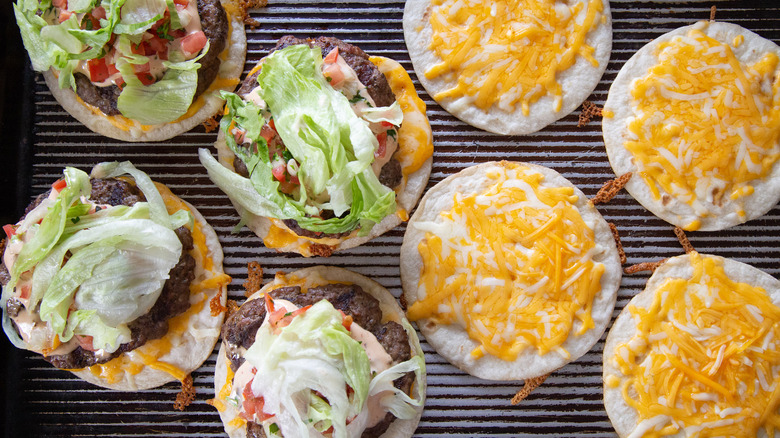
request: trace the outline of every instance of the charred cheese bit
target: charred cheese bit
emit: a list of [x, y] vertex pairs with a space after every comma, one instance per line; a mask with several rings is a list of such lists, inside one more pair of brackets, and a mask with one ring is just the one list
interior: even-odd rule
[[[88, 368], [93, 375], [103, 378], [110, 384], [117, 383], [126, 377], [136, 375], [142, 371], [145, 366], [168, 373], [180, 382], [189, 374], [174, 365], [160, 359], [171, 351], [172, 346], [190, 329], [189, 324], [192, 318], [202, 310], [210, 297], [201, 291], [205, 289], [213, 289], [219, 292], [232, 281], [231, 277], [223, 273], [213, 272], [213, 263], [206, 244], [205, 237], [198, 222], [194, 222], [192, 233], [194, 249], [190, 253], [206, 271], [206, 279], [190, 284], [191, 305], [185, 312], [174, 317], [168, 321], [169, 327], [168, 333], [162, 338], [150, 341], [131, 352], [125, 353], [106, 363], [92, 366]], [[179, 198], [174, 195], [167, 187], [155, 182], [156, 187], [162, 198], [170, 215], [181, 209], [190, 211], [189, 207]]]
[[595, 67], [599, 64], [593, 56], [595, 49], [584, 42], [588, 34], [604, 22], [602, 0], [577, 1], [571, 8], [566, 2], [546, 0], [519, 1], [511, 0], [487, 2], [471, 0], [433, 0], [430, 18], [432, 37], [430, 48], [442, 61], [425, 72], [426, 78], [433, 79], [441, 77], [448, 81], [457, 80], [456, 86], [432, 96], [437, 100], [467, 98], [484, 111], [496, 105], [503, 111], [513, 112], [519, 102], [524, 115], [528, 116], [530, 106], [543, 96], [554, 96], [554, 111], [560, 111], [562, 103], [562, 88], [556, 79], [557, 75], [571, 67], [579, 55]]
[[639, 424], [637, 428], [648, 438], [675, 434], [685, 429], [684, 436], [757, 436], [761, 428], [772, 438], [780, 426], [778, 407], [780, 396], [780, 307], [776, 306], [763, 288], [733, 281], [727, 276], [720, 260], [693, 252], [690, 256], [693, 272], [692, 279], [670, 278], [660, 285], [649, 308], [628, 307], [637, 325], [635, 336], [626, 343], [618, 345], [612, 359], [624, 377], [622, 389], [626, 402], [637, 411]]
[[[676, 37], [659, 45], [656, 54], [660, 62], [650, 68], [647, 75], [634, 81], [631, 88], [631, 104], [635, 117], [628, 122], [629, 134], [625, 147], [632, 153], [641, 175], [656, 199], [662, 198], [662, 191], [689, 205], [699, 217], [706, 217], [712, 206], [722, 206], [725, 200], [737, 201], [753, 192], [753, 183], [766, 177], [780, 156], [780, 79], [777, 54], [767, 53], [753, 64], [742, 64], [735, 56], [731, 47], [708, 36], [699, 29], [692, 29], [685, 35]], [[686, 229], [695, 230], [700, 222], [694, 221]], [[741, 41], [738, 37], [733, 43], [737, 47]]]
[[426, 113], [426, 105], [418, 96], [411, 78], [401, 64], [393, 60], [383, 57], [373, 56], [369, 58], [385, 76], [391, 89], [403, 112], [403, 122], [398, 131], [398, 149], [397, 156], [402, 167], [403, 176], [408, 176], [421, 168], [422, 166], [433, 154], [433, 141], [431, 128]]
[[540, 354], [556, 351], [565, 356], [569, 355], [561, 346], [570, 335], [580, 335], [594, 326], [590, 311], [594, 298], [601, 288], [600, 281], [605, 265], [591, 260], [596, 248], [593, 230], [586, 225], [575, 205], [578, 199], [572, 187], [544, 187], [544, 176], [530, 168], [507, 162], [502, 170], [487, 176], [496, 181], [484, 193], [468, 196], [455, 193], [453, 209], [442, 212], [436, 221], [415, 224], [427, 233], [418, 247], [423, 263], [419, 285], [419, 299], [407, 309], [409, 320], [429, 319], [438, 324], [460, 324], [479, 345], [471, 355], [476, 358], [489, 354], [511, 362], [526, 348], [533, 348]]

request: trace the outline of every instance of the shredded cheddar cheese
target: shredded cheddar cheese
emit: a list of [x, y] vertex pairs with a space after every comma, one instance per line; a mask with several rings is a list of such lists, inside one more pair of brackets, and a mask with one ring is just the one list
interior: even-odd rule
[[593, 66], [599, 66], [594, 56], [595, 49], [584, 42], [589, 33], [605, 22], [603, 0], [591, 0], [570, 6], [565, 2], [549, 0], [534, 0], [530, 1], [510, 0], [487, 2], [472, 0], [433, 0], [430, 18], [432, 37], [430, 48], [442, 61], [425, 72], [426, 79], [442, 78], [457, 80], [456, 86], [435, 95], [433, 99], [456, 99], [466, 96], [480, 109], [487, 110], [496, 104], [502, 111], [513, 112], [518, 102], [525, 116], [529, 116], [529, 107], [543, 96], [554, 96], [554, 111], [561, 111], [563, 90], [555, 77], [575, 64], [577, 55], [583, 57]]
[[570, 356], [561, 346], [570, 335], [580, 335], [595, 326], [590, 313], [594, 298], [599, 293], [604, 265], [591, 259], [596, 248], [593, 230], [587, 226], [575, 205], [578, 199], [572, 187], [552, 187], [544, 185], [544, 176], [528, 167], [515, 163], [504, 163], [502, 170], [486, 175], [494, 181], [484, 193], [465, 195], [455, 193], [451, 210], [442, 212], [436, 221], [414, 224], [426, 233], [418, 248], [422, 261], [418, 300], [409, 307], [407, 314], [410, 320], [428, 319], [438, 324], [460, 324], [479, 345], [471, 354], [476, 360], [486, 353], [511, 362], [526, 348], [535, 348], [540, 355], [554, 350], [566, 357]]
[[[658, 45], [656, 52], [659, 62], [651, 68], [645, 76], [634, 81], [631, 88], [631, 104], [635, 117], [628, 121], [629, 137], [624, 146], [633, 156], [641, 174], [656, 200], [662, 197], [662, 191], [689, 205], [698, 217], [707, 217], [712, 206], [721, 206], [727, 201], [738, 201], [753, 193], [753, 183], [767, 176], [780, 156], [780, 90], [779, 59], [775, 53], [768, 53], [752, 64], [741, 63], [735, 56], [731, 46], [717, 40], [695, 28]], [[694, 220], [685, 229], [694, 230], [700, 226], [700, 221]], [[744, 38], [736, 37], [732, 43], [734, 47], [739, 46]], [[742, 208], [736, 206], [737, 215]]]
[[[762, 427], [771, 438], [780, 427], [780, 352], [777, 347], [780, 340], [780, 311], [763, 288], [735, 281], [728, 277], [719, 259], [692, 252], [690, 256], [693, 272], [692, 278], [668, 278], [658, 287], [648, 308], [628, 306], [636, 325], [636, 332], [630, 341], [618, 345], [612, 359], [623, 376], [621, 389], [626, 403], [637, 411], [639, 424], [636, 428], [647, 437], [669, 436], [685, 430], [685, 436], [715, 437], [719, 436], [756, 437]], [[615, 387], [615, 375], [606, 378]]]

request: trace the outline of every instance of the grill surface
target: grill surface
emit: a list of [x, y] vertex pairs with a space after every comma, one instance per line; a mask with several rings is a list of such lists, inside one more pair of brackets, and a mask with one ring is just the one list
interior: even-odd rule
[[[230, 234], [239, 219], [222, 192], [211, 184], [197, 158], [197, 147], [209, 147], [217, 136], [200, 128], [160, 144], [127, 144], [93, 134], [65, 113], [53, 98], [39, 75], [26, 92], [34, 113], [32, 133], [21, 140], [32, 146], [32, 167], [18, 170], [32, 174], [31, 196], [45, 191], [67, 165], [87, 169], [104, 160], [128, 160], [196, 206], [216, 229], [225, 251], [225, 271], [235, 279], [229, 289], [231, 298], [242, 301], [247, 261], [260, 261], [267, 281], [279, 270], [288, 271], [316, 264], [341, 266], [369, 276], [386, 286], [396, 297], [400, 295], [399, 250], [405, 228], [401, 226], [363, 246], [323, 259], [307, 259], [266, 249], [257, 237], [245, 230]], [[215, 354], [193, 375], [198, 399], [182, 413], [172, 409], [178, 383], [138, 393], [122, 393], [96, 388], [28, 353], [13, 350], [4, 356], [8, 367], [6, 435], [10, 437], [150, 437], [225, 437], [216, 410], [206, 403], [212, 395]], [[492, 382], [470, 377], [445, 362], [423, 341], [428, 367], [428, 399], [416, 436], [542, 436], [615, 437], [602, 403], [601, 370], [602, 339], [586, 356], [556, 372], [526, 400], [514, 408], [508, 402], [521, 385], [517, 382]], [[554, 168], [592, 197], [604, 181], [614, 176], [606, 158], [598, 120], [583, 128], [576, 128], [578, 111], [531, 136], [509, 137], [488, 134], [458, 121], [435, 104], [416, 81], [418, 91], [426, 103], [434, 134], [434, 163], [429, 187], [451, 174], [476, 163], [499, 159], [527, 161]], [[331, 35], [358, 45], [370, 53], [399, 60], [415, 78], [404, 44], [402, 28], [403, 2], [385, 0], [344, 3], [330, 0], [313, 4], [300, 0], [273, 3], [251, 14], [261, 25], [248, 33], [247, 71], [284, 35], [310, 36]], [[734, 22], [780, 44], [780, 5], [775, 2], [635, 2], [611, 1], [614, 30], [613, 49], [608, 69], [589, 100], [603, 105], [609, 86], [624, 62], [645, 43], [667, 31], [708, 17], [711, 4], [718, 5], [717, 19]], [[722, 232], [688, 233], [692, 243], [700, 252], [716, 254], [750, 264], [780, 278], [780, 207], [776, 206], [766, 216]], [[621, 233], [629, 264], [657, 260], [682, 253], [671, 226], [646, 211], [626, 193], [621, 193], [610, 204], [597, 207], [608, 221], [615, 222]], [[645, 285], [647, 273], [623, 277], [615, 315]]]

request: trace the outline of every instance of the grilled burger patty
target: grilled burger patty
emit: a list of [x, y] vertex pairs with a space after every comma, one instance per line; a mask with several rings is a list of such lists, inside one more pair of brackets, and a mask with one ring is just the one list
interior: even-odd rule
[[[205, 91], [217, 76], [221, 62], [217, 56], [225, 49], [229, 27], [226, 13], [219, 0], [197, 0], [197, 6], [203, 32], [208, 38], [210, 45], [208, 52], [197, 62], [202, 66], [198, 69], [198, 84], [193, 100]], [[100, 87], [93, 84], [87, 76], [77, 72], [74, 76], [78, 95], [84, 102], [97, 107], [105, 114], [111, 116], [121, 114], [117, 107], [117, 99], [122, 89], [115, 85]]]
[[[329, 284], [308, 289], [306, 293], [301, 293], [300, 286], [284, 287], [270, 291], [270, 297], [289, 301], [300, 307], [314, 304], [325, 298], [337, 309], [352, 317], [354, 322], [373, 334], [396, 364], [411, 358], [411, 351], [407, 334], [401, 325], [393, 321], [381, 325], [382, 313], [377, 299], [364, 292], [360, 286], [344, 284]], [[222, 337], [231, 369], [235, 372], [245, 360], [240, 354], [239, 348], [247, 349], [254, 343], [256, 334], [266, 315], [265, 300], [255, 299], [245, 303], [232, 315], [227, 320], [222, 329]], [[363, 438], [377, 437], [383, 434], [395, 418], [389, 411], [384, 419], [373, 427], [364, 431]], [[395, 380], [395, 386], [408, 394], [414, 379], [414, 373], [409, 373]], [[247, 438], [266, 438], [262, 426], [253, 422], [247, 422]]]
[[[121, 345], [117, 351], [109, 355], [98, 355], [79, 346], [68, 354], [44, 357], [49, 362], [60, 369], [77, 369], [107, 362], [125, 352], [138, 348], [150, 340], [161, 338], [168, 332], [168, 320], [172, 317], [184, 312], [189, 308], [189, 287], [194, 277], [195, 260], [188, 252], [193, 249], [193, 242], [190, 231], [183, 226], [175, 230], [183, 248], [178, 262], [170, 272], [159, 298], [149, 312], [128, 324], [131, 331], [131, 341]], [[100, 204], [131, 206], [137, 202], [146, 201], [143, 193], [135, 186], [124, 181], [115, 179], [99, 179], [95, 178], [91, 180], [92, 189], [90, 199]], [[5, 305], [10, 316], [16, 316], [23, 306], [19, 300], [12, 298]], [[11, 279], [5, 265], [0, 262], [0, 282], [4, 285]], [[25, 215], [49, 195], [46, 193], [41, 195], [27, 207]]]
[[[356, 73], [360, 82], [364, 85], [377, 106], [390, 106], [396, 99], [385, 77], [373, 63], [369, 60], [369, 56], [359, 47], [346, 43], [334, 37], [319, 37], [315, 39], [302, 39], [289, 35], [281, 38], [271, 52], [295, 45], [303, 44], [320, 47], [324, 56], [335, 48], [339, 49], [339, 54]], [[402, 180], [402, 170], [400, 162], [393, 156], [381, 169], [379, 177], [380, 183], [390, 188], [395, 188]], [[303, 237], [318, 238], [326, 237], [339, 239], [349, 235], [351, 231], [334, 234], [317, 233], [300, 227], [295, 220], [284, 220], [285, 225], [296, 234]], [[246, 78], [237, 92], [241, 98], [245, 98], [252, 90], [258, 86], [257, 79], [259, 70]], [[242, 160], [237, 157], [232, 161], [236, 173], [247, 178], [249, 177], [248, 170]], [[271, 141], [277, 141], [276, 137]]]

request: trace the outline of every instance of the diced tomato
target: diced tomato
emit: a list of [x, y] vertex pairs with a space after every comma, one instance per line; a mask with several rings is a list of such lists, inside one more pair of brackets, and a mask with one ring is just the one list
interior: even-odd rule
[[119, 73], [119, 70], [117, 69], [115, 64], [111, 64], [106, 66], [109, 74], [109, 76], [115, 75], [115, 74]]
[[174, 0], [174, 4], [179, 5], [181, 5], [187, 7], [189, 3], [189, 0]]
[[10, 238], [16, 234], [16, 229], [15, 225], [9, 224], [3, 225], [3, 229], [8, 238]]
[[97, 6], [99, 7], [94, 8], [91, 13], [92, 16], [98, 19], [105, 19], [106, 17], [106, 13], [105, 9], [101, 6]]
[[291, 176], [290, 178], [290, 182], [296, 185], [300, 185], [300, 182], [298, 177], [296, 176]]
[[264, 125], [261, 129], [261, 136], [267, 141], [265, 142], [270, 142], [272, 138], [276, 135], [276, 131], [270, 126], [273, 121], [271, 121], [271, 123]]
[[287, 326], [291, 323], [294, 318], [306, 312], [312, 305], [308, 305], [291, 312], [288, 311], [284, 308], [280, 308], [269, 314], [269, 322], [273, 328], [277, 329], [277, 330]]
[[136, 75], [143, 85], [147, 86], [153, 84], [156, 80], [154, 76], [148, 73], [137, 73]]
[[152, 53], [156, 53], [161, 59], [166, 60], [168, 59], [168, 44], [166, 40], [162, 39], [157, 36], [153, 36], [152, 38], [145, 42]]
[[353, 322], [353, 319], [351, 315], [347, 315], [342, 313], [344, 316], [342, 323], [346, 330], [347, 329], [349, 331]]
[[326, 63], [335, 63], [337, 60], [339, 53], [338, 47], [337, 47], [333, 49], [328, 53], [328, 55], [322, 60]]
[[268, 124], [272, 130], [276, 131], [275, 127], [275, 123], [273, 118], [271, 118], [268, 123]]
[[115, 84], [121, 89], [124, 87], [125, 83], [124, 79], [120, 76], [114, 80]]
[[379, 143], [379, 145], [376, 152], [375, 153], [375, 157], [379, 158], [380, 157], [384, 157], [384, 156], [386, 152], [387, 136], [387, 132], [383, 132], [377, 135], [377, 139]]
[[108, 68], [106, 64], [105, 58], [101, 58], [97, 59], [93, 59], [88, 61], [89, 70], [90, 74], [90, 78], [92, 82], [99, 83], [104, 81], [108, 78], [109, 74]]
[[387, 121], [381, 121], [380, 123], [382, 127], [389, 128], [393, 126], [393, 124]]
[[181, 38], [185, 36], [186, 35], [186, 31], [183, 29], [175, 29], [177, 30], [172, 30], [167, 33], [174, 38]]
[[181, 41], [181, 47], [186, 56], [191, 56], [196, 54], [200, 52], [205, 46], [208, 41], [208, 39], [203, 32], [199, 30], [191, 33], [184, 37]]
[[24, 284], [21, 288], [20, 298], [25, 299], [29, 299], [31, 294], [31, 286], [28, 284]]
[[66, 0], [52, 0], [52, 4], [57, 8], [63, 9], [67, 9], [68, 1]]
[[244, 400], [243, 405], [243, 410], [239, 415], [247, 421], [255, 421], [255, 415], [259, 421], [264, 421], [274, 416], [272, 415], [268, 415], [263, 411], [264, 405], [264, 400], [262, 396], [256, 398], [251, 389], [251, 380], [245, 387], [243, 391]]
[[78, 339], [79, 344], [84, 350], [91, 351], [95, 351], [93, 344], [93, 338], [92, 336], [88, 336], [76, 335], [77, 341]]
[[340, 67], [336, 64], [327, 64], [323, 70], [323, 74], [326, 78], [331, 86], [335, 86], [344, 80], [344, 75]]
[[52, 184], [52, 189], [59, 192], [60, 191], [65, 188], [67, 184], [65, 179], [60, 179]]
[[149, 73], [150, 71], [150, 63], [148, 62], [144, 64], [135, 64], [133, 65], [133, 69], [135, 73]]
[[234, 138], [237, 143], [239, 144], [243, 144], [245, 140], [246, 131], [242, 129], [236, 129], [233, 134], [234, 134]]
[[132, 43], [131, 44], [131, 50], [133, 54], [142, 55], [146, 56], [145, 48], [147, 47], [142, 43], [137, 45]]
[[285, 181], [286, 165], [287, 164], [280, 160], [280, 164], [276, 165], [272, 168], [272, 173], [273, 175], [278, 181], [283, 182]]
[[64, 10], [60, 10], [60, 13], [58, 19], [59, 23], [62, 23], [67, 20], [71, 17], [73, 13], [70, 11], [66, 10], [62, 9]]

